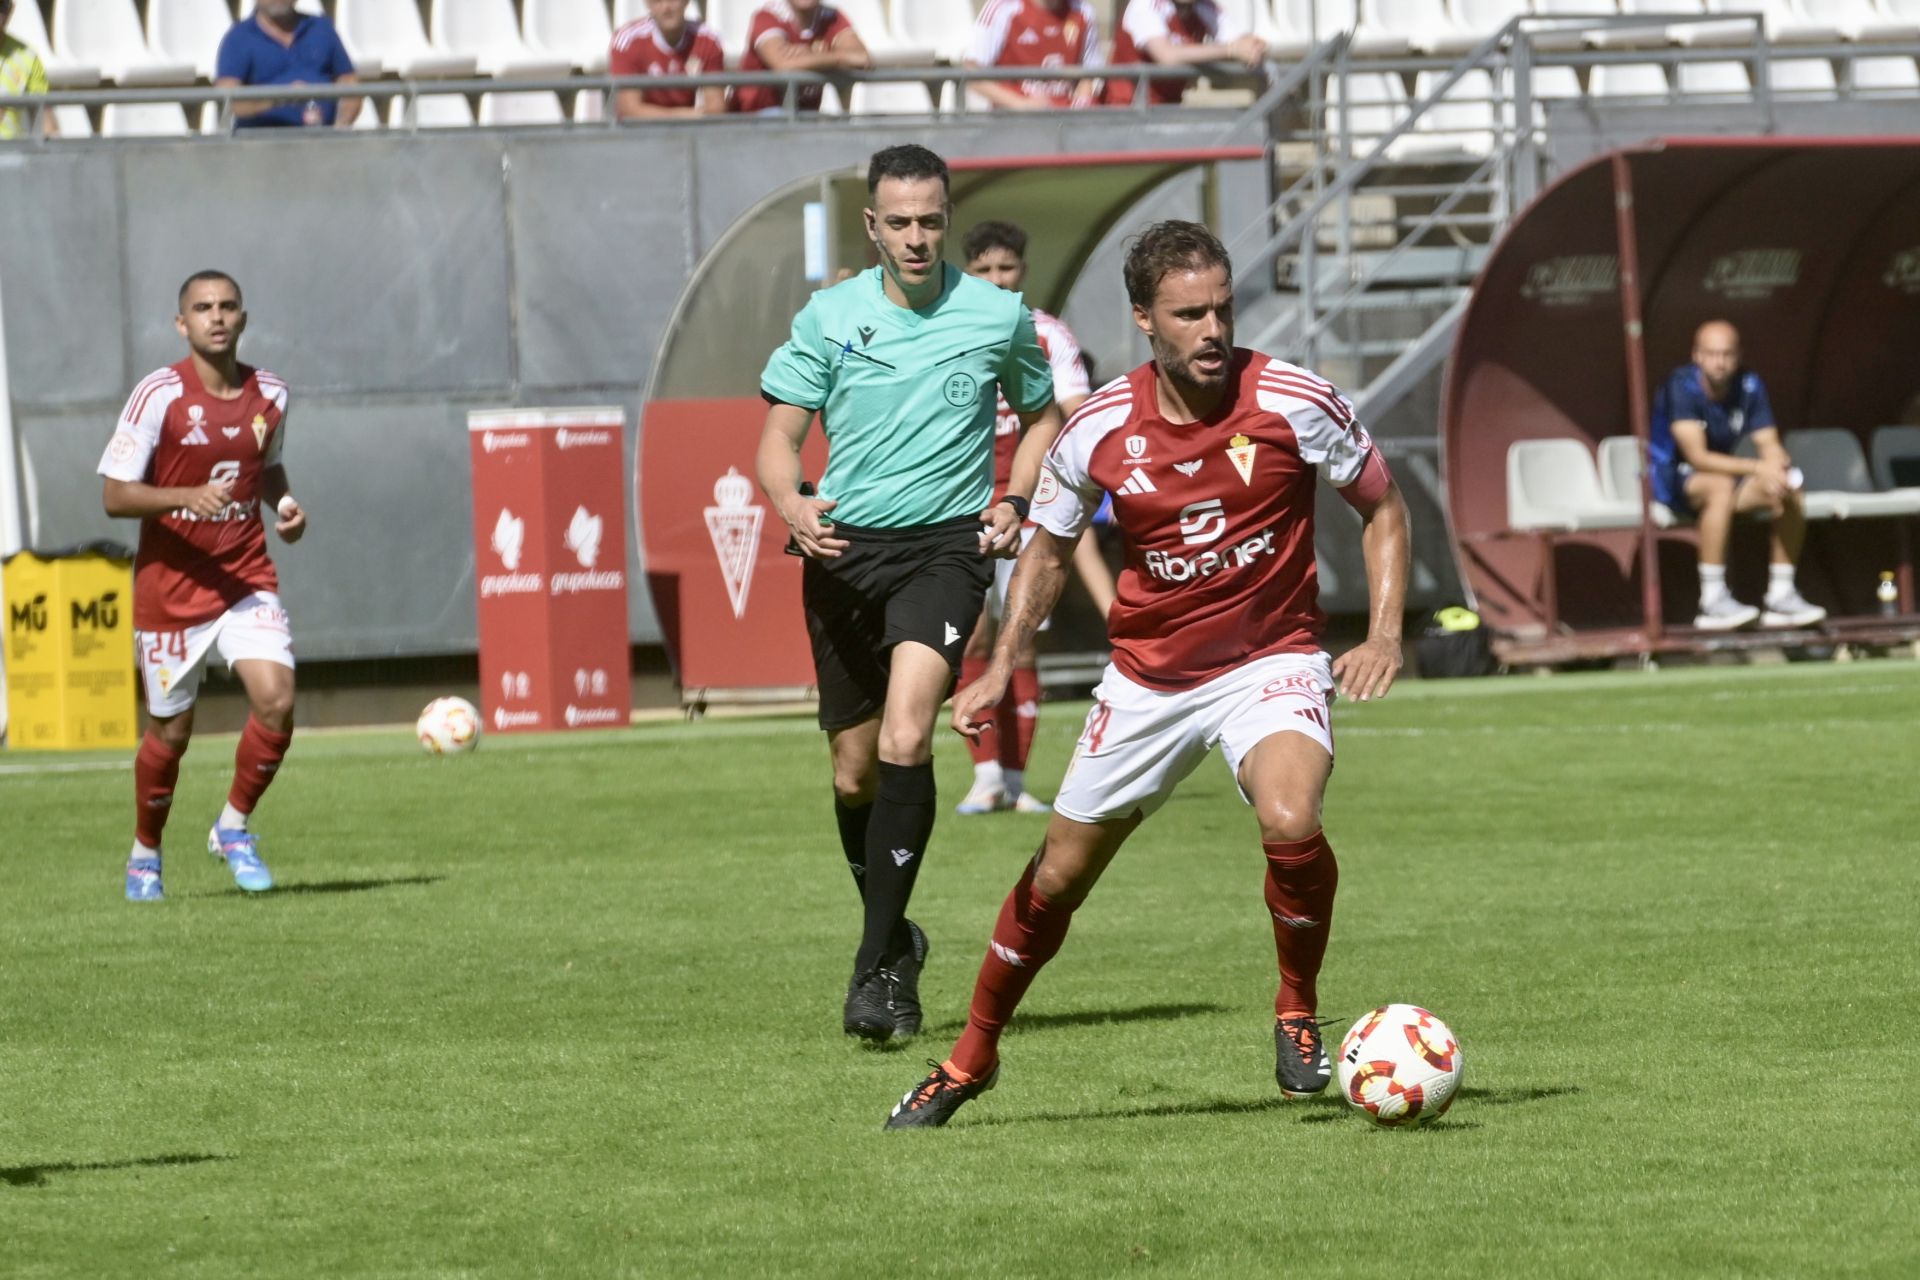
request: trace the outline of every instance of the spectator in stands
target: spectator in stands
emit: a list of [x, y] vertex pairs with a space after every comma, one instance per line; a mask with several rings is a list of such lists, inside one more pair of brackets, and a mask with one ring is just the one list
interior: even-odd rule
[[[609, 56], [609, 73], [614, 76], [655, 75], [695, 75], [724, 71], [724, 56], [718, 34], [701, 22], [687, 20], [688, 0], [647, 0], [648, 16], [623, 25], [613, 36]], [[620, 89], [616, 94], [615, 113], [618, 118], [670, 118], [720, 114], [726, 110], [726, 90], [715, 86], [698, 89]]]
[[[867, 69], [873, 64], [868, 49], [843, 13], [820, 0], [772, 0], [755, 11], [749, 24], [747, 47], [740, 64], [741, 71], [810, 71], [825, 72]], [[733, 110], [741, 112], [755, 112], [782, 107], [786, 95], [780, 86], [744, 86], [734, 91]], [[797, 88], [797, 108], [804, 112], [818, 112], [823, 96], [823, 86], [808, 85]]]
[[[1239, 63], [1251, 68], [1259, 66], [1266, 56], [1266, 43], [1248, 29], [1242, 12], [1229, 13], [1218, 0], [1128, 0], [1113, 47], [1111, 63], [1115, 67], [1148, 63], [1183, 66], [1212, 63]], [[1172, 105], [1181, 103], [1192, 80], [1153, 80], [1148, 82], [1149, 105]], [[1135, 80], [1108, 79], [1103, 100], [1110, 105], [1129, 105], [1135, 100]]]
[[[978, 15], [965, 62], [967, 68], [1009, 67], [1048, 68], [1101, 65], [1100, 40], [1096, 16], [1089, 0], [988, 0]], [[1030, 79], [1021, 81], [974, 81], [967, 87], [1000, 109], [1029, 110], [1090, 106], [1099, 100], [1099, 80]]]
[[[1782, 442], [1765, 388], [1758, 374], [1742, 366], [1738, 331], [1723, 319], [1702, 324], [1694, 337], [1692, 362], [1675, 370], [1655, 393], [1650, 434], [1650, 475], [1654, 498], [1682, 519], [1694, 519], [1698, 524], [1700, 593], [1696, 627], [1728, 631], [1760, 619], [1764, 626], [1812, 626], [1826, 617], [1826, 610], [1805, 600], [1796, 589], [1795, 570], [1806, 531], [1799, 476]], [[1763, 610], [1736, 600], [1726, 583], [1727, 552], [1734, 515], [1764, 513], [1770, 516], [1771, 563]], [[1737, 445], [1750, 438], [1758, 456], [1735, 456]]]
[[[45, 94], [48, 88], [44, 67], [37, 53], [23, 42], [5, 34], [16, 0], [0, 0], [0, 96], [21, 96]], [[18, 108], [0, 109], [0, 141], [16, 139], [26, 134], [30, 127], [30, 112]], [[57, 124], [51, 110], [42, 110], [41, 117], [43, 134], [48, 137], [58, 136]]]
[[[297, 13], [294, 0], [258, 0], [253, 12], [230, 28], [217, 50], [216, 86], [347, 84], [359, 82], [352, 62], [332, 22], [325, 15]], [[352, 125], [363, 104], [360, 98], [295, 98], [281, 101], [259, 99], [234, 103], [235, 127]]]

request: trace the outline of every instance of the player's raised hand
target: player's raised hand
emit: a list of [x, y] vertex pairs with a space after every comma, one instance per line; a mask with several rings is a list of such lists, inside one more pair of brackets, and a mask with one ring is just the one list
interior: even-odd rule
[[284, 542], [291, 544], [297, 542], [306, 532], [306, 518], [304, 510], [289, 493], [281, 498], [276, 509], [278, 517], [274, 529]]
[[1377, 637], [1371, 637], [1334, 660], [1332, 672], [1342, 697], [1364, 702], [1376, 697], [1384, 697], [1391, 687], [1403, 662], [1400, 646], [1397, 642]]
[[999, 502], [980, 514], [979, 518], [983, 526], [981, 533], [981, 554], [1001, 558], [1015, 558], [1020, 551], [1022, 519], [1012, 506], [1005, 502]]
[[1007, 671], [996, 664], [989, 667], [987, 673], [954, 694], [951, 722], [954, 731], [971, 740], [977, 740], [982, 731], [994, 724], [995, 709], [1005, 694], [1009, 676]]
[[184, 509], [202, 519], [209, 519], [219, 514], [232, 501], [233, 481], [231, 477], [224, 476], [206, 484], [189, 489], [187, 501], [183, 505]]
[[832, 522], [822, 518], [838, 504], [836, 500], [795, 495], [781, 512], [801, 552], [809, 558], [822, 559], [837, 558], [850, 545], [846, 540], [834, 537]]

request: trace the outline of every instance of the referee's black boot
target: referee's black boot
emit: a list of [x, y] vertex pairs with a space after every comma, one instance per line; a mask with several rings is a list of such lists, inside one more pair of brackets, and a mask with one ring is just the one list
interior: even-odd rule
[[876, 967], [855, 975], [848, 989], [843, 1012], [843, 1028], [846, 1033], [876, 1042], [884, 1042], [894, 1034], [896, 1024], [894, 998], [898, 977], [891, 969]]
[[915, 922], [907, 918], [903, 923], [903, 931], [907, 941], [905, 951], [884, 959], [883, 966], [893, 972], [895, 979], [892, 1004], [894, 1017], [894, 1038], [917, 1036], [922, 1026], [922, 1011], [918, 995], [918, 981], [930, 948], [926, 935]]

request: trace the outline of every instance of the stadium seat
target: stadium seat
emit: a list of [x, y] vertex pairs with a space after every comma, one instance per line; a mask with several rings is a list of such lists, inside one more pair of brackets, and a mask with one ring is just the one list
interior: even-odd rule
[[1805, 478], [1803, 500], [1808, 518], [1865, 518], [1920, 514], [1920, 487], [1879, 493], [1874, 487], [1865, 454], [1855, 433], [1842, 428], [1810, 428], [1782, 433], [1782, 443]]
[[1343, 124], [1352, 132], [1352, 154], [1363, 155], [1371, 151], [1379, 138], [1400, 123], [1406, 117], [1407, 101], [1404, 86], [1399, 75], [1368, 72], [1351, 72], [1339, 81], [1328, 83], [1329, 104], [1326, 113], [1326, 130], [1330, 138], [1339, 138]]
[[235, 22], [233, 11], [225, 0], [149, 0], [146, 18], [147, 41], [152, 52], [167, 61], [190, 63], [202, 79], [213, 80], [219, 44]]
[[[1485, 157], [1498, 146], [1501, 126], [1499, 105], [1494, 102], [1493, 80], [1487, 71], [1475, 69], [1464, 73], [1445, 97], [1416, 119], [1413, 130], [1395, 141], [1388, 153], [1397, 159], [1430, 158], [1443, 154]], [[1423, 100], [1436, 89], [1446, 73], [1422, 70], [1416, 77], [1413, 99]]]
[[1403, 40], [1415, 50], [1431, 51], [1457, 33], [1442, 0], [1361, 0], [1358, 11], [1358, 41], [1364, 43], [1384, 37]]
[[831, 0], [832, 5], [844, 15], [871, 52], [882, 53], [901, 46], [902, 42], [896, 39], [882, 0]]
[[903, 82], [860, 82], [853, 85], [848, 110], [851, 115], [882, 115], [891, 114], [926, 115], [931, 113], [933, 104], [925, 86], [919, 83]]
[[1831, 97], [1837, 92], [1837, 82], [1831, 62], [1821, 58], [1796, 58], [1792, 59], [1770, 59], [1768, 63], [1769, 85], [1776, 96], [1785, 95]]
[[[1644, 27], [1620, 27], [1591, 33], [1588, 42], [1598, 48], [1662, 47], [1677, 40], [1676, 29], [1661, 23], [1654, 23]], [[1645, 14], [1669, 15], [1680, 14], [1692, 15], [1705, 13], [1703, 0], [1618, 0], [1622, 15]]]
[[[906, 47], [931, 48], [940, 60], [956, 64], [962, 61], [971, 38], [974, 16], [970, 0], [891, 0], [890, 26], [897, 39]], [[1264, 3], [1264, 0], [1242, 0], [1243, 3]]]
[[1896, 93], [1904, 96], [1920, 89], [1920, 74], [1912, 57], [1889, 55], [1852, 58], [1849, 63], [1849, 82], [1852, 90], [1870, 93]]
[[703, 21], [718, 33], [724, 50], [731, 65], [744, 53], [752, 16], [764, 0], [702, 0]]
[[565, 124], [566, 118], [558, 93], [553, 91], [528, 91], [524, 92], [487, 92], [480, 96], [478, 123], [483, 126], [542, 126]]
[[[1540, 16], [1566, 15], [1572, 17], [1615, 14], [1619, 11], [1615, 0], [1534, 0], [1534, 12]], [[1538, 48], [1550, 50], [1570, 50], [1580, 48], [1602, 29], [1597, 27], [1581, 28], [1576, 22], [1563, 31], [1537, 30], [1533, 40]]]
[[1665, 100], [1671, 95], [1664, 68], [1656, 64], [1600, 64], [1590, 70], [1589, 96], [1618, 99]]
[[[1838, 26], [1812, 18], [1806, 10], [1792, 0], [1705, 0], [1708, 13], [1762, 13], [1767, 40], [1777, 44], [1828, 44], [1840, 42], [1842, 34]], [[1686, 44], [1749, 43], [1752, 26], [1746, 23], [1696, 24], [1691, 33], [1682, 32], [1681, 43]]]
[[187, 136], [191, 131], [186, 111], [177, 103], [152, 103], [144, 104], [110, 103], [102, 108], [101, 137], [132, 137]]
[[[39, 53], [47, 78], [51, 90], [84, 89], [97, 86], [101, 79], [101, 67], [63, 57], [55, 53], [38, 5], [34, 3], [16, 3], [6, 33]], [[56, 111], [77, 110], [73, 108], [57, 108]]]
[[1631, 527], [1640, 524], [1640, 505], [1637, 498], [1630, 504], [1604, 496], [1592, 452], [1584, 441], [1570, 438], [1514, 441], [1507, 453], [1508, 527], [1516, 529], [1571, 531]]
[[1882, 426], [1874, 431], [1870, 444], [1871, 471], [1876, 487], [1881, 490], [1910, 489], [1920, 491], [1920, 426], [1910, 425]]
[[[192, 62], [165, 62], [149, 51], [134, 0], [55, 0], [52, 12], [51, 35], [56, 53], [65, 61], [99, 67], [106, 78], [125, 86], [191, 84], [196, 77]], [[185, 132], [185, 115], [181, 112], [181, 132]], [[20, 4], [16, 12], [28, 7]]]
[[1753, 87], [1749, 71], [1744, 63], [1732, 61], [1713, 61], [1709, 62], [1685, 62], [1678, 65], [1678, 80], [1680, 93], [1687, 96], [1747, 100], [1751, 99]]
[[388, 116], [389, 127], [397, 129], [412, 127], [426, 129], [469, 127], [475, 123], [471, 105], [464, 94], [421, 94], [414, 101], [412, 122], [407, 121], [408, 103], [405, 97], [396, 95], [391, 100]]
[[1343, 31], [1355, 32], [1351, 52], [1363, 56], [1403, 56], [1411, 50], [1410, 41], [1403, 35], [1389, 30], [1359, 29], [1359, 0], [1272, 0], [1270, 45], [1275, 56], [1283, 59], [1300, 57], [1312, 47], [1315, 37], [1322, 42]]
[[522, 38], [512, 0], [431, 0], [429, 36], [433, 45], [454, 54], [473, 57], [482, 75], [530, 78], [556, 78], [568, 75], [572, 65], [566, 58], [534, 52]]
[[566, 58], [571, 64], [590, 74], [603, 74], [606, 70], [613, 31], [605, 0], [523, 0], [522, 24], [526, 45], [542, 53]]
[[[1872, 0], [1818, 0], [1818, 13], [1820, 22], [1835, 24], [1848, 39], [1861, 42], [1909, 42], [1920, 38], [1920, 22], [1890, 14]], [[1802, 1], [1801, 7], [1809, 15], [1816, 11]]]
[[1527, 14], [1529, 10], [1526, 0], [1448, 0], [1445, 25], [1427, 33], [1422, 47], [1435, 54], [1459, 56], [1466, 53], [1504, 26], [1511, 19]]
[[576, 93], [572, 113], [572, 120], [577, 124], [595, 124], [604, 123], [607, 118], [606, 101], [607, 95], [602, 91], [591, 89], [582, 89]]
[[372, 60], [403, 78], [453, 78], [470, 76], [476, 72], [476, 59], [435, 50], [428, 42], [416, 5], [392, 0], [335, 0], [334, 18], [343, 41], [357, 65]]

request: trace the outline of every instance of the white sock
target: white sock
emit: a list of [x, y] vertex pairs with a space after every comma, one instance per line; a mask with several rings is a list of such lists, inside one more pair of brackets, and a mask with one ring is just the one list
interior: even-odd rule
[[136, 838], [129, 856], [129, 862], [146, 861], [159, 861], [161, 857], [161, 852], [159, 848], [148, 847]]
[[1722, 564], [1713, 564], [1701, 563], [1698, 567], [1700, 583], [1699, 601], [1703, 608], [1713, 604], [1726, 597], [1728, 593], [1726, 582], [1726, 566]]
[[1774, 563], [1769, 566], [1769, 583], [1767, 593], [1769, 599], [1785, 596], [1795, 592], [1795, 566], [1791, 564], [1782, 564]]
[[1015, 799], [1024, 793], [1024, 769], [1003, 768], [1003, 787], [1007, 795]]
[[976, 762], [975, 767], [975, 787], [1001, 788], [1004, 784], [1001, 765], [996, 759], [984, 762]]
[[216, 824], [219, 829], [245, 831], [248, 827], [248, 815], [240, 812], [229, 803], [225, 804]]

